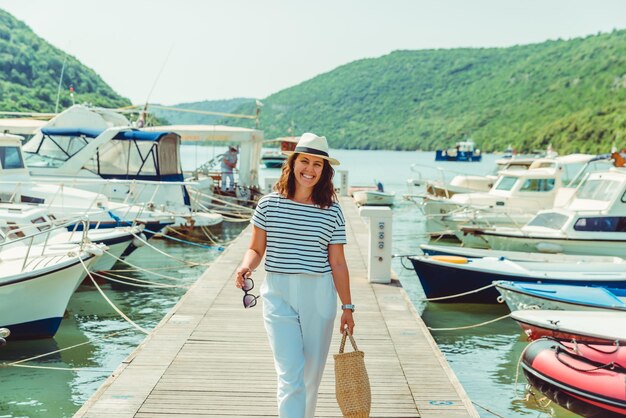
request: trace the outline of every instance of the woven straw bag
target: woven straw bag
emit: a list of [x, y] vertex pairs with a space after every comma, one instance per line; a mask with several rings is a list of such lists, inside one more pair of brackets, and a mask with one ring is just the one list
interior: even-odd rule
[[[371, 406], [371, 393], [369, 380], [364, 361], [364, 355], [363, 351], [359, 351], [352, 336], [346, 328], [342, 337], [339, 353], [334, 355], [335, 369], [336, 399], [343, 415], [346, 418], [369, 418]], [[344, 353], [346, 337], [350, 337], [349, 338], [354, 350], [354, 352]]]

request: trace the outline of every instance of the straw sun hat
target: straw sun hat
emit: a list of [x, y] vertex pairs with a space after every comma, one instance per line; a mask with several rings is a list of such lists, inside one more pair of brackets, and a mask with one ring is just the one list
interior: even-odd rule
[[311, 133], [304, 133], [300, 138], [294, 150], [292, 151], [283, 151], [283, 154], [288, 155], [295, 153], [307, 154], [327, 160], [332, 165], [340, 165], [339, 161], [329, 156], [329, 149], [326, 137], [321, 137]]

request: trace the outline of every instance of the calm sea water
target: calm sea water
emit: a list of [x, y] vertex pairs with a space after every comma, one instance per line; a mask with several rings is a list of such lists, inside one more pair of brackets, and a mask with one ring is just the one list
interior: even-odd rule
[[[75, 368], [79, 370], [28, 369], [12, 367], [0, 368], [0, 417], [41, 417], [51, 418], [71, 416], [90, 397], [106, 378], [143, 339], [143, 335], [131, 330], [103, 339], [106, 335], [129, 329], [92, 286], [81, 286], [71, 300], [66, 317], [54, 339], [22, 342], [12, 341], [0, 350], [0, 361], [8, 362], [80, 344], [87, 344], [26, 364], [45, 367]], [[525, 382], [521, 370], [516, 392], [514, 383], [520, 354], [526, 344], [518, 326], [510, 318], [483, 327], [462, 331], [434, 333], [435, 339], [482, 417], [570, 417], [574, 415], [554, 405], [542, 408], [533, 399], [523, 400]], [[340, 169], [348, 170], [350, 185], [367, 185], [381, 181], [387, 190], [397, 192], [397, 203], [394, 208], [394, 254], [416, 254], [420, 243], [426, 242], [423, 220], [416, 205], [400, 198], [407, 191], [406, 180], [420, 175], [424, 178], [440, 178], [444, 173], [449, 178], [456, 173], [485, 174], [492, 171], [496, 156], [486, 155], [481, 163], [434, 163], [434, 153], [414, 152], [337, 150], [333, 153], [342, 163]], [[424, 296], [414, 272], [403, 268], [397, 258], [392, 265], [414, 304], [428, 325], [434, 327], [454, 327], [478, 323], [504, 315], [508, 312], [504, 306], [456, 304], [427, 304], [422, 301]], [[102, 288], [118, 307], [143, 327], [153, 328], [185, 292], [180, 289], [133, 289], [105, 284]], [[191, 284], [203, 272], [203, 267], [187, 267], [179, 262], [166, 259], [145, 247], [130, 256], [129, 261], [146, 268], [169, 268], [163, 273], [179, 277], [182, 283]], [[162, 240], [153, 241], [154, 245], [178, 258], [199, 262], [211, 262], [219, 253]], [[191, 169], [222, 152], [223, 148], [184, 145], [182, 151], [183, 169]], [[228, 241], [236, 236], [244, 224], [225, 224], [213, 231]], [[279, 170], [261, 168], [261, 181], [266, 176], [277, 177]], [[132, 273], [136, 277], [153, 278], [144, 274]]]

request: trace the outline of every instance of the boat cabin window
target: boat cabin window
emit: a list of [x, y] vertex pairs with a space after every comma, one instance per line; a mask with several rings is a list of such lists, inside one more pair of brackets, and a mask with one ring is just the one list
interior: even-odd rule
[[554, 189], [555, 182], [555, 178], [531, 179], [530, 178], [525, 180], [519, 191], [526, 192], [546, 192], [550, 191]]
[[70, 135], [49, 135], [43, 134], [40, 136], [36, 136], [24, 145], [23, 149], [26, 154], [25, 158], [29, 166], [34, 167], [51, 167], [56, 168], [61, 166], [93, 140], [94, 138], [83, 135], [76, 136]]
[[7, 222], [7, 225], [0, 228], [5, 235], [10, 239], [12, 239], [21, 238], [25, 236], [25, 234], [15, 222]]
[[528, 222], [527, 226], [542, 227], [553, 229], [561, 229], [568, 219], [568, 216], [555, 212], [544, 212], [536, 215], [532, 220]]
[[574, 229], [578, 231], [586, 231], [609, 232], [626, 232], [626, 217], [617, 217], [593, 217], [579, 218], [574, 225]]
[[18, 169], [25, 168], [19, 146], [0, 146], [0, 163], [3, 169]]
[[495, 187], [496, 190], [502, 190], [507, 191], [511, 190], [514, 186], [518, 179], [518, 177], [510, 176], [505, 176], [501, 178], [500, 178]]
[[44, 217], [39, 217], [31, 220], [32, 223], [36, 225], [39, 230], [40, 231], [44, 231], [50, 229], [51, 227]]
[[585, 199], [603, 201], [611, 201], [617, 190], [621, 190], [620, 182], [615, 180], [601, 179], [586, 180], [575, 196], [579, 199]]

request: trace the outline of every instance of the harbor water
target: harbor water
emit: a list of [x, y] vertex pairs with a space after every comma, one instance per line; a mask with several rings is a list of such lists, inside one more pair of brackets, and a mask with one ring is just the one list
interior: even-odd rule
[[[83, 285], [71, 299], [66, 315], [55, 338], [35, 341], [12, 341], [0, 350], [0, 361], [6, 363], [73, 346], [80, 346], [23, 364], [39, 368], [0, 367], [0, 417], [70, 417], [82, 405], [145, 337], [118, 316], [94, 287]], [[521, 369], [517, 372], [520, 355], [527, 343], [516, 323], [508, 318], [482, 327], [449, 332], [434, 332], [433, 336], [482, 417], [571, 417], [576, 416], [557, 406], [526, 395], [524, 378]], [[398, 254], [419, 254], [419, 244], [426, 242], [423, 219], [416, 204], [401, 198], [407, 191], [406, 179], [420, 176], [424, 178], [451, 178], [455, 173], [486, 174], [493, 170], [497, 156], [485, 155], [480, 163], [435, 163], [433, 152], [414, 152], [335, 150], [333, 154], [343, 163], [338, 169], [347, 170], [350, 185], [372, 185], [381, 181], [387, 191], [397, 192], [393, 228], [393, 253]], [[508, 311], [505, 305], [427, 304], [415, 273], [404, 268], [397, 257], [392, 265], [416, 308], [430, 327], [459, 327], [479, 323], [505, 315]], [[132, 288], [106, 283], [101, 286], [110, 299], [126, 314], [144, 328], [152, 329], [185, 292], [185, 288]], [[189, 285], [203, 272], [204, 267], [191, 267], [173, 259], [168, 259], [148, 248], [141, 248], [128, 258], [131, 263], [179, 278], [179, 283]], [[199, 263], [209, 263], [219, 255], [219, 251], [186, 245], [166, 240], [152, 240], [151, 243], [176, 258]], [[183, 169], [190, 170], [223, 151], [221, 147], [184, 145], [182, 149]], [[247, 223], [225, 223], [212, 231], [224, 241], [232, 240]], [[278, 177], [280, 170], [260, 168], [261, 185], [265, 177]], [[146, 273], [127, 272], [121, 273], [149, 280], [156, 280]], [[119, 264], [115, 268], [129, 268]]]

